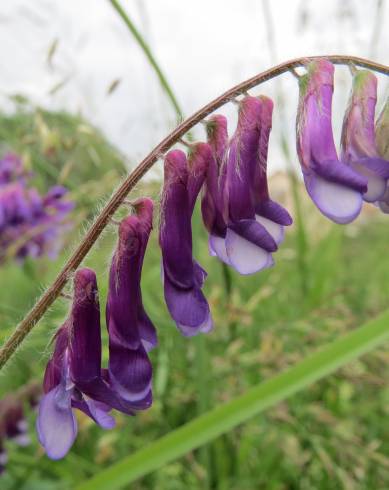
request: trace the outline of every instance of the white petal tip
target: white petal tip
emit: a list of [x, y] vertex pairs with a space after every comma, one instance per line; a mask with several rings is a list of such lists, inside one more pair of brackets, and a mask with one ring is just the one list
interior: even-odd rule
[[256, 215], [255, 218], [258, 223], [265, 227], [265, 228], [268, 232], [273, 238], [277, 245], [281, 243], [283, 241], [284, 237], [284, 227], [281, 225], [273, 221], [262, 216]]
[[228, 229], [226, 237], [226, 249], [230, 263], [234, 267], [236, 271], [243, 275], [249, 275], [260, 271], [273, 265], [273, 260], [270, 253], [242, 237], [230, 229]]
[[360, 213], [363, 201], [361, 193], [342, 185], [328, 181], [320, 177], [316, 176], [307, 187], [310, 195], [312, 199], [322, 213], [335, 222], [339, 224], [347, 224], [354, 220]]

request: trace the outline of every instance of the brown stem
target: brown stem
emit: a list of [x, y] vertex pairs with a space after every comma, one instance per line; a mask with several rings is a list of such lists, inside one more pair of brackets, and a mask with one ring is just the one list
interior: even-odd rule
[[76, 249], [56, 278], [52, 285], [48, 288], [25, 317], [19, 324], [9, 339], [5, 342], [0, 351], [0, 369], [2, 368], [28, 334], [60, 294], [68, 280], [83, 260], [115, 212], [123, 202], [128, 194], [145, 174], [150, 170], [157, 160], [163, 154], [192, 128], [211, 113], [237, 96], [256, 86], [297, 67], [302, 66], [315, 59], [325, 58], [335, 64], [352, 64], [389, 75], [389, 67], [369, 60], [353, 56], [329, 55], [297, 58], [280, 64], [261, 73], [237, 85], [209, 103], [184, 121], [178, 126], [148, 154], [144, 160], [133, 170], [111, 197], [93, 223], [80, 244]]

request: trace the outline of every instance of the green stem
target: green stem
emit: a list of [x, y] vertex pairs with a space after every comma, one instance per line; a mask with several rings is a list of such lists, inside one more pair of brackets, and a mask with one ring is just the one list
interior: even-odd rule
[[229, 268], [226, 264], [222, 262], [221, 264], [222, 274], [223, 279], [226, 298], [227, 302], [229, 302], [231, 296], [232, 288], [232, 283], [231, 272]]
[[300, 283], [300, 290], [304, 299], [309, 289], [309, 272], [307, 262], [308, 245], [307, 240], [307, 235], [302, 214], [301, 201], [299, 194], [299, 184], [297, 180], [297, 177], [293, 169], [289, 169], [288, 175], [291, 186], [295, 216], [296, 229], [295, 233], [296, 239], [297, 257], [297, 261]]
[[155, 58], [149, 46], [128, 15], [121, 5], [119, 1], [115, 0], [109, 0], [128, 28], [147, 58], [150, 64], [154, 70], [164, 91], [170, 100], [175, 111], [179, 123], [183, 118], [183, 113], [172, 89], [163, 72]]
[[227, 432], [256, 415], [284, 400], [322, 378], [332, 373], [340, 367], [366, 353], [389, 339], [389, 309], [378, 317], [329, 344], [280, 374], [255, 386], [240, 396], [209, 411], [145, 447], [134, 454], [124, 458], [78, 486], [75, 490], [116, 490], [157, 469]]
[[[210, 403], [211, 380], [210, 371], [209, 358], [206, 344], [207, 340], [204, 335], [200, 335], [195, 339], [196, 351], [196, 362], [197, 370], [196, 374], [197, 398], [198, 401], [197, 406], [197, 411], [198, 415], [201, 415], [209, 409]], [[205, 446], [200, 448], [199, 459], [206, 473], [206, 481], [203, 482], [203, 486], [204, 490], [210, 487], [210, 482], [212, 478], [211, 447]]]

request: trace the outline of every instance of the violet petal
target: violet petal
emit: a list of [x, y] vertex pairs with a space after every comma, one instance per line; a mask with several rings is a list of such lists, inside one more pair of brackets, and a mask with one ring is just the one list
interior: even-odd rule
[[64, 389], [62, 385], [59, 385], [43, 396], [39, 405], [37, 423], [37, 429], [39, 440], [46, 450], [47, 454], [50, 458], [55, 460], [63, 458], [69, 450], [75, 440], [77, 433], [77, 422], [70, 405], [70, 399], [67, 407], [57, 405], [57, 399], [60, 391]]

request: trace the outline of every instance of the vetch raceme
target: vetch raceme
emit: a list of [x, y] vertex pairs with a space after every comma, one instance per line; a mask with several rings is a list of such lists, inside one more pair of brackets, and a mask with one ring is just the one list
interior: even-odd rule
[[363, 195], [363, 199], [368, 202], [381, 201], [385, 193], [389, 176], [389, 161], [380, 157], [376, 141], [375, 128], [375, 110], [377, 98], [377, 79], [374, 74], [366, 70], [356, 70], [353, 77], [353, 87], [348, 107], [344, 118], [341, 145], [341, 159], [361, 175], [365, 176], [368, 182], [368, 189]]
[[348, 223], [354, 220], [360, 212], [362, 204], [362, 196], [367, 190], [367, 179], [358, 173], [349, 166], [339, 160], [334, 142], [331, 119], [331, 111], [334, 79], [334, 66], [328, 60], [323, 59], [310, 62], [307, 68], [307, 73], [299, 78], [299, 84], [300, 92], [296, 127], [297, 135], [297, 151], [301, 166], [306, 187], [309, 195], [320, 211], [326, 216], [337, 223], [342, 224]]
[[122, 220], [119, 226], [119, 240], [112, 260], [109, 278], [109, 287], [106, 312], [106, 321], [109, 334], [109, 379], [112, 386], [123, 399], [136, 405], [138, 409], [148, 408], [152, 402], [152, 366], [147, 353], [157, 345], [157, 338], [155, 328], [145, 311], [143, 305], [140, 285], [142, 265], [147, 244], [152, 227], [153, 203], [150, 199], [144, 198], [133, 204], [137, 213]]
[[186, 336], [193, 336], [200, 332], [208, 332], [212, 327], [212, 319], [208, 303], [201, 289], [207, 274], [193, 258], [192, 251], [192, 237], [191, 220], [196, 198], [205, 178], [205, 173], [211, 158], [211, 149], [205, 143], [199, 143], [193, 147], [188, 161], [184, 152], [180, 150], [172, 150], [166, 155], [164, 165], [164, 184], [162, 196], [159, 240], [162, 253], [162, 271], [165, 299], [170, 313], [181, 333]]
[[[209, 252], [242, 274], [250, 274], [274, 265], [273, 255], [284, 238], [284, 227], [293, 223], [289, 213], [270, 197], [267, 178], [267, 161], [274, 103], [266, 96], [253, 97], [246, 94], [239, 103], [238, 123], [233, 136], [229, 139], [226, 117], [212, 114], [206, 122], [207, 143], [186, 143], [181, 139], [187, 130], [222, 104], [252, 88], [254, 83], [304, 64], [307, 73], [299, 78], [300, 94], [297, 118], [297, 151], [308, 193], [321, 212], [336, 223], [349, 223], [359, 214], [363, 200], [377, 203], [384, 212], [389, 212], [388, 167], [389, 100], [385, 106], [374, 128], [377, 82], [373, 75], [365, 71], [356, 72], [350, 101], [344, 120], [340, 160], [337, 153], [332, 132], [331, 115], [334, 80], [334, 67], [329, 60], [316, 58], [308, 64], [303, 60], [289, 62], [250, 80], [223, 95], [185, 122], [160, 144], [123, 183], [106, 206], [51, 288], [21, 324], [0, 353], [0, 366], [4, 364], [63, 287], [120, 205], [125, 203], [125, 196], [158, 158], [158, 154], [180, 141], [190, 148], [187, 156], [182, 150], [171, 150], [164, 156], [164, 182], [162, 194], [159, 239], [162, 255], [162, 278], [166, 303], [171, 316], [183, 335], [190, 336], [211, 331], [213, 324], [209, 306], [202, 290], [207, 273], [193, 257], [192, 216], [199, 193], [204, 188], [201, 206], [202, 217], [209, 234]], [[158, 344], [156, 330], [144, 308], [140, 284], [144, 257], [152, 227], [153, 205], [151, 199], [143, 198], [131, 203], [135, 212], [120, 222], [119, 237], [110, 268], [106, 316], [109, 339], [109, 360], [107, 370], [101, 367], [100, 313], [95, 272], [90, 269], [79, 269], [74, 276], [74, 297], [69, 316], [55, 336], [55, 349], [45, 371], [44, 395], [40, 403], [37, 424], [38, 435], [49, 456], [55, 460], [65, 455], [76, 437], [77, 424], [73, 409], [80, 409], [105, 429], [115, 424], [109, 413], [112, 408], [131, 415], [150, 406], [152, 402], [152, 367], [148, 352]], [[9, 156], [0, 162], [0, 254], [10, 243], [1, 244], [1, 240], [17, 242], [19, 236], [26, 234], [25, 248], [18, 248], [17, 256], [40, 255], [56, 234], [51, 227], [60, 223], [73, 205], [65, 200], [66, 189], [56, 185], [44, 196], [26, 185], [29, 175], [15, 156]], [[0, 466], [5, 457], [0, 448]], [[32, 227], [33, 237], [27, 235]]]

